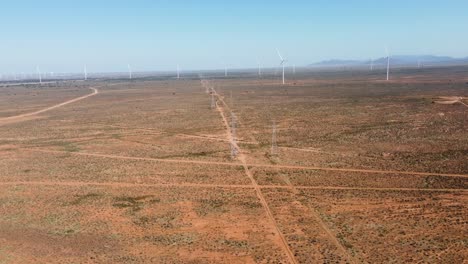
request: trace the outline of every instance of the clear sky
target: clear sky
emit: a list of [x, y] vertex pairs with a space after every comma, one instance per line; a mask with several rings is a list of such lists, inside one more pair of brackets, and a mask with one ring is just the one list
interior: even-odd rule
[[175, 70], [177, 63], [183, 69], [205, 69], [224, 68], [224, 64], [231, 68], [256, 67], [258, 59], [265, 66], [274, 66], [279, 63], [275, 49], [279, 48], [290, 64], [305, 65], [321, 60], [334, 58], [347, 59], [365, 59], [385, 56], [386, 44], [393, 54], [429, 54], [462, 57], [468, 56], [468, 0], [367, 0], [307, 0], [301, 1], [247, 0], [216, 1], [138, 0], [3, 0], [0, 4], [0, 72], [33, 72], [37, 64], [43, 71], [64, 72], [79, 72], [86, 63], [89, 72], [108, 71], [125, 71], [130, 63], [135, 71], [158, 70]]

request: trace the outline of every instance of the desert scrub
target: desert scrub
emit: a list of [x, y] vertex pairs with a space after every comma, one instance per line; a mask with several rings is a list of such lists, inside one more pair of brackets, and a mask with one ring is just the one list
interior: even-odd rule
[[224, 213], [228, 211], [225, 207], [226, 203], [222, 200], [218, 199], [207, 200], [209, 199], [201, 199], [203, 200], [199, 200], [199, 205], [195, 210], [198, 216], [205, 216], [212, 213], [217, 214]]
[[133, 222], [137, 225], [142, 227], [146, 227], [157, 226], [164, 229], [170, 229], [176, 227], [178, 227], [177, 220], [179, 216], [179, 212], [171, 211], [165, 214], [161, 215], [147, 215], [141, 216], [134, 220]]
[[125, 196], [114, 198], [114, 201], [113, 206], [118, 208], [129, 209], [133, 213], [141, 210], [147, 203], [151, 204], [160, 202], [160, 198], [154, 198], [154, 196], [152, 195], [148, 195], [144, 196], [139, 196], [135, 197]]
[[96, 200], [102, 197], [104, 195], [97, 193], [90, 193], [88, 194], [82, 195], [78, 195], [75, 197], [77, 198], [67, 204], [70, 205], [79, 205], [84, 203], [87, 201], [91, 201]]
[[197, 235], [192, 233], [180, 233], [178, 234], [163, 235], [153, 236], [146, 236], [143, 238], [145, 241], [153, 243], [154, 245], [171, 246], [191, 245], [197, 241]]

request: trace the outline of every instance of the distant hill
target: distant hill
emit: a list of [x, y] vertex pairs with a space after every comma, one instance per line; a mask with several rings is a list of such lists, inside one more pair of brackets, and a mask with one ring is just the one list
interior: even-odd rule
[[[468, 64], [468, 57], [464, 58], [455, 58], [447, 56], [423, 55], [395, 55], [390, 57], [392, 65], [406, 66], [413, 65], [418, 65], [419, 62], [424, 65], [449, 65]], [[347, 60], [333, 59], [315, 63], [308, 65], [311, 67], [329, 67], [352, 66], [361, 66], [370, 64], [370, 60]], [[381, 57], [373, 61], [374, 65], [384, 65], [388, 62], [386, 57]]]

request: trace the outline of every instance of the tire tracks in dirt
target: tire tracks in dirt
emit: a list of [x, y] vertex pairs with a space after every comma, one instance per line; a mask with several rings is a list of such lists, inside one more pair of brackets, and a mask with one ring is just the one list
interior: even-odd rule
[[[372, 170], [364, 169], [342, 168], [322, 167], [306, 166], [284, 165], [261, 164], [253, 163], [245, 163], [249, 167], [281, 169], [315, 170], [345, 172], [356, 172], [365, 173], [386, 174], [408, 175], [427, 176], [438, 176], [449, 177], [468, 178], [468, 175], [464, 174], [455, 174], [422, 172], [400, 171], [394, 171]], [[158, 162], [179, 163], [200, 164], [205, 165], [238, 166], [243, 166], [243, 163], [215, 161], [187, 160], [159, 158], [136, 157], [132, 156], [124, 156], [83, 152], [76, 152], [53, 150], [34, 148], [19, 148], [19, 150], [35, 152], [62, 154], [76, 155], [96, 157], [116, 159], [120, 159], [150, 161]]]
[[[258, 184], [251, 173], [246, 161], [246, 157], [235, 141], [231, 133], [229, 123], [225, 115], [222, 107], [216, 104], [216, 108], [220, 115], [226, 128], [226, 135], [228, 140], [233, 147], [237, 150], [238, 154], [237, 158], [241, 163], [243, 167], [246, 174], [250, 180], [263, 207], [264, 207], [265, 211], [277, 234], [281, 240], [283, 249], [284, 249], [288, 258], [290, 262], [295, 264], [298, 263], [290, 247], [275, 218]], [[221, 101], [222, 99], [218, 93], [216, 92], [214, 88], [211, 88], [212, 93]], [[227, 104], [223, 101], [222, 101], [225, 106]], [[203, 81], [201, 85], [204, 85]]]
[[[254, 186], [258, 196], [266, 211], [271, 221], [274, 225], [283, 242], [284, 247], [288, 254], [289, 259], [293, 263], [298, 263], [295, 258], [294, 254], [289, 246], [285, 236], [282, 232], [265, 198], [260, 188], [249, 169], [249, 167], [246, 161], [246, 157], [235, 141], [230, 131], [230, 127], [228, 122], [224, 114], [222, 107], [216, 104], [216, 108], [220, 114], [223, 120], [223, 122], [227, 130], [227, 137], [232, 145], [238, 150], [238, 158], [241, 162], [247, 175], [251, 181], [253, 186]], [[320, 217], [316, 211], [312, 208], [305, 206], [309, 210], [311, 215], [315, 218], [320, 227], [327, 235], [331, 241], [348, 260], [352, 263], [357, 263], [355, 260], [338, 240], [337, 238], [325, 224]], [[295, 195], [299, 194], [299, 192], [291, 183], [288, 179], [285, 181], [288, 185], [287, 186]], [[211, 88], [212, 93], [217, 97], [220, 98], [219, 94], [215, 90], [214, 88]], [[225, 106], [227, 104], [223, 101], [222, 101]]]
[[104, 158], [127, 160], [151, 161], [157, 162], [178, 163], [196, 164], [205, 165], [214, 165], [235, 166], [239, 167], [243, 165], [239, 163], [219, 162], [213, 161], [189, 160], [170, 159], [162, 158], [150, 158], [142, 157], [124, 156], [104, 154], [93, 153], [83, 152], [79, 152], [61, 151], [53, 150], [35, 149], [29, 148], [23, 150], [34, 152], [51, 153], [60, 154], [64, 154], [82, 156], [99, 157]]
[[94, 87], [90, 87], [89, 89], [93, 90], [93, 92], [64, 102], [48, 107], [43, 109], [28, 113], [2, 118], [0, 118], [0, 126], [7, 124], [13, 123], [20, 122], [24, 120], [27, 120], [27, 118], [38, 115], [42, 113], [46, 112], [62, 107], [66, 105], [71, 104], [90, 97], [99, 94], [99, 90], [98, 89]]
[[152, 184], [124, 182], [91, 182], [69, 181], [14, 181], [10, 182], [0, 182], [0, 186], [17, 185], [28, 185], [61, 186], [70, 186], [74, 187], [93, 186], [118, 187], [166, 187], [170, 188], [179, 187], [186, 187], [209, 188], [221, 188], [244, 189], [252, 189], [253, 187], [249, 185], [230, 185], [224, 184], [216, 185], [218, 184], [188, 183], [162, 183], [158, 184], [156, 183]]
[[[216, 184], [194, 183], [143, 183], [121, 182], [92, 182], [70, 181], [1, 181], [0, 186], [28, 185], [35, 186], [47, 185], [48, 186], [72, 186], [76, 187], [89, 186], [123, 187], [133, 188], [144, 187], [159, 187], [182, 188], [186, 187], [197, 188], [213, 188], [236, 189], [254, 189], [254, 186], [250, 185], [232, 184]], [[438, 192], [468, 192], [468, 189], [428, 189], [406, 188], [383, 188], [349, 187], [317, 186], [293, 186], [298, 190], [349, 190], [372, 191], [415, 191]], [[291, 186], [283, 185], [259, 185], [259, 189], [291, 189]]]
[[[301, 205], [302, 205], [306, 212], [313, 217], [322, 231], [327, 235], [329, 239], [332, 243], [345, 258], [351, 263], [358, 263], [355, 258], [351, 255], [339, 241], [336, 234], [330, 229], [322, 219], [319, 214], [315, 209], [300, 201], [300, 198], [295, 200]], [[283, 180], [290, 191], [292, 191], [295, 196], [302, 196], [298, 188], [292, 184], [288, 177], [285, 175]]]

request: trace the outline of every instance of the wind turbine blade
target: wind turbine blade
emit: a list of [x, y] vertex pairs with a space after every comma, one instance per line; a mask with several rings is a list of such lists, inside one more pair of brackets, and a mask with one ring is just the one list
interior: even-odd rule
[[279, 57], [282, 62], [284, 61], [283, 56], [282, 58], [281, 54], [277, 48], [276, 51], [277, 49], [277, 53]]

